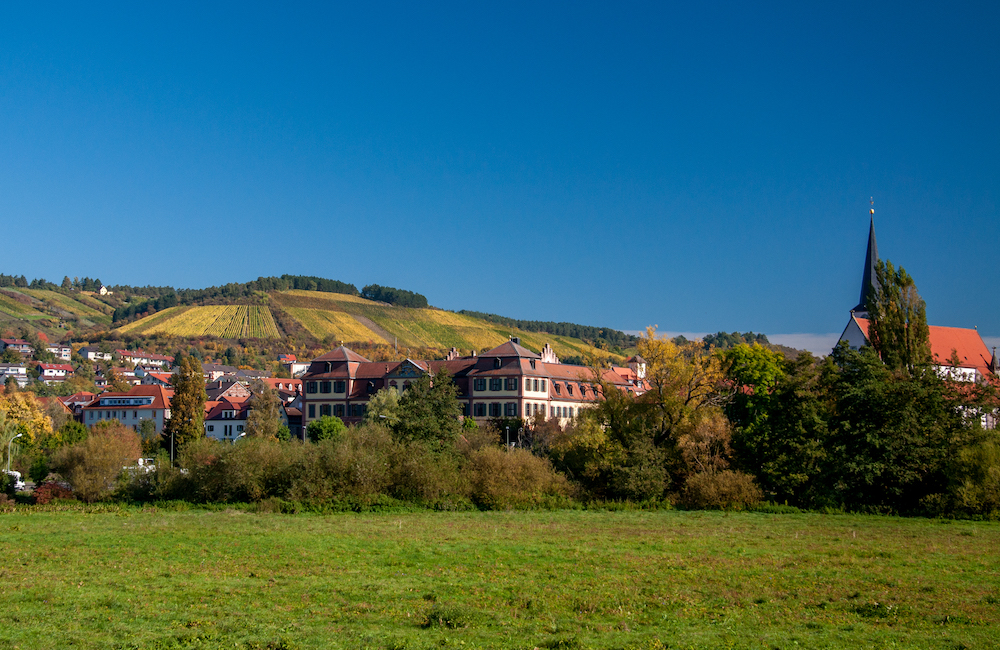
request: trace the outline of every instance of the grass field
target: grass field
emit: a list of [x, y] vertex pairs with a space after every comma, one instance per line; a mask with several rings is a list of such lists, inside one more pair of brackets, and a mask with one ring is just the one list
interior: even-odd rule
[[18, 648], [330, 648], [993, 648], [1000, 642], [1000, 525], [844, 515], [693, 512], [527, 512], [289, 515], [220, 511], [35, 512], [0, 514], [0, 573], [5, 587], [0, 646]]

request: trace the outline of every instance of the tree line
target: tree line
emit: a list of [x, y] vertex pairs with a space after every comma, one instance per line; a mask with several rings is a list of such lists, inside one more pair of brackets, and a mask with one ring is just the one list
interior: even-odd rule
[[615, 347], [622, 349], [634, 347], [640, 338], [611, 328], [580, 325], [574, 323], [525, 320], [516, 319], [489, 313], [466, 310], [462, 310], [457, 313], [469, 316], [508, 327], [530, 332], [542, 332], [551, 334], [576, 338], [593, 343], [603, 342], [605, 347]]
[[385, 287], [375, 284], [371, 284], [366, 286], [362, 289], [361, 296], [367, 299], [391, 304], [396, 306], [416, 308], [428, 308], [428, 303], [426, 297], [421, 294], [406, 290], [389, 287]]

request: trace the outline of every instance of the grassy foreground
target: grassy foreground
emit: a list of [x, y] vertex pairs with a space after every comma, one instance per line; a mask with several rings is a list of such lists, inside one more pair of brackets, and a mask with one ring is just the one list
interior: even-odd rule
[[239, 511], [164, 512], [150, 509], [108, 513], [23, 511], [0, 515], [0, 577], [4, 586], [0, 614], [0, 648], [165, 648], [169, 647], [308, 648], [500, 648], [821, 647], [990, 648], [1000, 643], [1000, 524], [843, 515], [692, 512], [522, 512], [305, 515], [256, 514]]

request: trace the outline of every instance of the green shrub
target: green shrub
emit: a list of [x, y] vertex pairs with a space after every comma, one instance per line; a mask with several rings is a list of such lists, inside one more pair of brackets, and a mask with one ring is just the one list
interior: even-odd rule
[[95, 426], [87, 439], [79, 443], [59, 449], [53, 456], [51, 466], [66, 479], [79, 499], [89, 503], [109, 497], [116, 488], [116, 482], [121, 475], [124, 467], [135, 465], [141, 451], [139, 438], [134, 431], [112, 420], [109, 424], [99, 427]]
[[762, 494], [751, 475], [731, 470], [724, 470], [716, 472], [706, 472], [693, 474], [686, 481], [682, 495], [682, 502], [686, 507], [703, 508], [741, 509], [757, 504], [762, 498]]
[[494, 447], [484, 447], [470, 454], [467, 467], [472, 499], [479, 507], [487, 509], [505, 509], [536, 506], [546, 496], [570, 496], [571, 486], [565, 477], [554, 470], [549, 462], [524, 450], [515, 448], [508, 451]]

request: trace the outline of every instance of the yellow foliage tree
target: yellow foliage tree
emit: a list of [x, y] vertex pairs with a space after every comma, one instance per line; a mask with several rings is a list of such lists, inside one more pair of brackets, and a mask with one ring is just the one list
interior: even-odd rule
[[22, 433], [21, 444], [33, 444], [50, 438], [53, 433], [51, 420], [45, 413], [41, 406], [30, 393], [20, 392], [0, 394], [0, 412], [5, 413], [6, 423], [13, 423], [16, 430], [14, 434]]
[[704, 414], [720, 407], [731, 398], [732, 392], [725, 384], [724, 364], [721, 358], [710, 350], [706, 352], [700, 343], [695, 342], [679, 345], [656, 333], [655, 327], [648, 327], [645, 336], [641, 337], [637, 347], [638, 353], [646, 362], [646, 379], [650, 389], [639, 399], [648, 409], [647, 422], [655, 428], [654, 441], [658, 447], [678, 435], [683, 427], [692, 425]]

